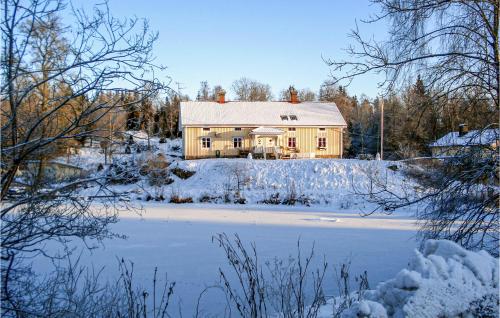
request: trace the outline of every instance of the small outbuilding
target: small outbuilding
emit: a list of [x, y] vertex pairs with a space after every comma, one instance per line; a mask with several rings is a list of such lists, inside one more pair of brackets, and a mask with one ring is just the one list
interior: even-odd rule
[[437, 158], [455, 156], [459, 151], [463, 151], [464, 149], [489, 147], [496, 149], [499, 145], [499, 136], [500, 130], [498, 129], [468, 130], [467, 124], [461, 124], [459, 127], [459, 131], [450, 132], [429, 145], [432, 153], [432, 156]]

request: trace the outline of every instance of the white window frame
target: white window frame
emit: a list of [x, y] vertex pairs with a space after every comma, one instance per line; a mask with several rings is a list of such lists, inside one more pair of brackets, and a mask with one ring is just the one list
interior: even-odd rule
[[[320, 149], [327, 149], [328, 140], [326, 136], [325, 137], [321, 136], [322, 137], [318, 137], [317, 142], [317, 147]], [[324, 139], [324, 146], [321, 146], [320, 144], [320, 140], [323, 139]]]
[[[233, 143], [233, 147], [234, 149], [238, 149], [243, 148], [243, 137], [239, 136], [236, 136], [232, 138]], [[235, 148], [235, 143], [236, 143], [239, 138], [239, 143], [240, 145], [236, 147]]]
[[[287, 142], [287, 147], [290, 149], [295, 149], [297, 146], [297, 138], [293, 136], [292, 137], [288, 137]], [[290, 146], [290, 140], [293, 139], [294, 139], [294, 144], [295, 144], [294, 146]]]
[[236, 127], [235, 126], [234, 131], [240, 131], [243, 129], [240, 127]]
[[211, 130], [211, 128], [209, 127], [204, 127], [203, 126], [202, 131], [206, 131], [210, 132]]
[[211, 137], [202, 137], [201, 140], [201, 145], [202, 149], [211, 149], [212, 143]]

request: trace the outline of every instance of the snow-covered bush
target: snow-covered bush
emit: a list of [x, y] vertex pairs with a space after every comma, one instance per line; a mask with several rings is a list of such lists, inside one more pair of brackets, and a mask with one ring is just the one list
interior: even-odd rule
[[276, 205], [282, 204], [281, 203], [280, 193], [278, 192], [277, 192], [272, 194], [268, 197], [267, 196], [262, 200], [257, 203], [267, 204]]
[[163, 154], [159, 154], [155, 156], [146, 160], [142, 165], [140, 169], [140, 174], [146, 176], [150, 185], [156, 187], [170, 184], [174, 182], [174, 180], [170, 178], [170, 174], [167, 168], [168, 168], [169, 164], [166, 158]]
[[130, 184], [135, 183], [139, 181], [140, 177], [137, 166], [135, 161], [129, 160], [125, 160], [114, 160], [107, 170], [107, 176], [110, 183], [115, 184]]
[[286, 205], [295, 205], [295, 204], [297, 201], [297, 193], [294, 180], [290, 180], [290, 183], [288, 184], [287, 191], [286, 195], [283, 201], [283, 204]]
[[364, 299], [355, 303], [349, 308], [343, 311], [342, 318], [374, 317], [498, 317], [498, 309], [499, 266], [498, 260], [484, 251], [476, 252], [467, 251], [455, 243], [445, 240], [428, 240], [425, 244], [422, 254], [416, 250], [414, 258], [410, 261], [408, 269], [404, 269], [397, 274], [395, 278], [379, 284], [375, 290], [369, 290], [364, 293]]
[[205, 192], [199, 197], [198, 201], [201, 203], [218, 203], [222, 202], [222, 196], [210, 195], [210, 194]]

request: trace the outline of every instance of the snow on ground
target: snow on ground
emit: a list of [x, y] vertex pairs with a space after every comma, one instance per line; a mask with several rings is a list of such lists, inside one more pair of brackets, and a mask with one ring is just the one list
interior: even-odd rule
[[[112, 186], [115, 191], [130, 193], [131, 199], [144, 201], [159, 194], [168, 202], [171, 197], [191, 198], [196, 203], [233, 203], [239, 198], [243, 198], [246, 204], [254, 205], [273, 198], [281, 203], [291, 196], [295, 196], [297, 205], [332, 207], [338, 211], [357, 212], [371, 212], [376, 206], [368, 204], [363, 198], [354, 194], [356, 191], [367, 192], [370, 186], [369, 175], [374, 175], [388, 184], [391, 190], [400, 193], [405, 190], [411, 193], [417, 186], [401, 172], [402, 164], [397, 162], [383, 161], [371, 161], [348, 159], [307, 159], [285, 160], [219, 159], [181, 160], [181, 139], [169, 140], [165, 143], [160, 144], [158, 138], [152, 138], [150, 142], [154, 149], [151, 154], [147, 152], [127, 154], [122, 152], [113, 156], [115, 162], [146, 162], [148, 158], [153, 158], [159, 154], [165, 155], [169, 163], [169, 170], [178, 168], [195, 173], [187, 179], [182, 179], [170, 173], [173, 183], [161, 186], [151, 186], [146, 176], [140, 176], [138, 183]], [[70, 163], [86, 168], [91, 173], [97, 173], [97, 164], [104, 162], [104, 156], [99, 148], [82, 148], [79, 154], [70, 157]], [[143, 145], [147, 143], [146, 138], [137, 132], [134, 136], [136, 142]], [[85, 195], [95, 195], [95, 189], [90, 188], [81, 193]]]
[[[409, 264], [408, 269], [401, 270], [394, 278], [378, 284], [376, 290], [369, 290], [364, 293], [364, 299], [342, 313], [342, 318], [373, 317], [381, 318], [390, 317], [406, 317], [410, 318], [429, 317], [476, 317], [479, 313], [474, 311], [481, 307], [481, 313], [486, 316], [493, 317], [498, 315], [499, 261], [484, 251], [476, 252], [467, 251], [455, 243], [444, 240], [427, 240], [422, 253], [416, 251]], [[333, 304], [331, 300], [329, 305], [323, 307], [321, 317], [331, 317]], [[488, 301], [488, 297], [493, 297]], [[487, 305], [492, 306], [487, 309]]]
[[[118, 259], [123, 258], [134, 262], [134, 271], [137, 282], [150, 289], [154, 267], [158, 267], [159, 274], [167, 271], [169, 279], [177, 282], [175, 289], [175, 302], [182, 302], [183, 316], [191, 316], [198, 296], [205, 287], [219, 283], [218, 268], [222, 268], [230, 272], [222, 250], [212, 240], [213, 235], [224, 232], [231, 236], [236, 232], [245, 243], [255, 242], [262, 263], [275, 258], [285, 259], [296, 254], [296, 245], [299, 237], [304, 255], [314, 244], [316, 255], [310, 269], [319, 268], [324, 255], [331, 266], [350, 260], [352, 273], [357, 275], [367, 270], [371, 286], [388, 279], [405, 266], [415, 247], [415, 227], [411, 218], [400, 216], [383, 216], [364, 218], [355, 213], [338, 213], [329, 208], [268, 206], [247, 206], [243, 205], [223, 206], [194, 204], [190, 205], [173, 205], [161, 203], [147, 204], [141, 214], [130, 212], [123, 212], [118, 223], [111, 228], [116, 232], [127, 235], [127, 239], [106, 240], [101, 248], [92, 251], [82, 250], [82, 261], [86, 264], [93, 264], [97, 268], [105, 266], [103, 277], [116, 277]], [[224, 298], [220, 291], [214, 289], [204, 296], [201, 303], [204, 311], [214, 317], [222, 316], [222, 311], [225, 305]], [[330, 267], [325, 280], [325, 293], [329, 296], [337, 294], [332, 266]], [[39, 271], [46, 271], [51, 265], [47, 260], [41, 260], [36, 263]], [[80, 242], [73, 242], [76, 246], [81, 247]]]
[[328, 206], [338, 209], [352, 209], [373, 208], [367, 206], [362, 199], [355, 196], [354, 191], [367, 191], [369, 184], [368, 174], [376, 174], [387, 179], [388, 184], [395, 190], [399, 191], [404, 183], [409, 183], [399, 171], [394, 171], [386, 167], [398, 165], [394, 162], [367, 161], [348, 159], [321, 159], [275, 160], [270, 161], [241, 159], [206, 159], [200, 160], [179, 161], [175, 165], [183, 169], [196, 172], [194, 176], [186, 180], [177, 180], [169, 187], [182, 195], [197, 198], [206, 194], [223, 196], [229, 186], [235, 186], [236, 175], [246, 181], [242, 189], [242, 196], [250, 203], [258, 203], [277, 193], [281, 199], [288, 197], [293, 190], [299, 196], [303, 196], [311, 201], [311, 205]]
[[[114, 161], [143, 162], [144, 156], [165, 155], [170, 164], [169, 170], [177, 168], [194, 172], [193, 176], [184, 180], [170, 173], [173, 183], [159, 187], [150, 186], [144, 176], [137, 183], [113, 186], [114, 190], [129, 193], [132, 203], [143, 205], [142, 213], [122, 212], [118, 223], [112, 227], [115, 232], [129, 236], [126, 240], [106, 240], [101, 248], [91, 251], [83, 249], [83, 261], [98, 268], [105, 266], [104, 275], [109, 278], [116, 277], [117, 259], [123, 258], [133, 262], [137, 280], [146, 287], [151, 287], [152, 273], [157, 265], [159, 272], [167, 272], [169, 279], [177, 282], [175, 293], [177, 302], [181, 301], [184, 315], [191, 316], [197, 298], [204, 288], [218, 283], [218, 267], [228, 270], [222, 250], [212, 243], [212, 236], [224, 232], [230, 235], [236, 233], [247, 243], [255, 242], [263, 263], [276, 257], [284, 259], [295, 255], [298, 238], [306, 252], [314, 243], [317, 257], [312, 264], [312, 269], [320, 267], [323, 254], [331, 265], [337, 265], [350, 259], [352, 275], [358, 275], [367, 270], [371, 286], [389, 279], [406, 266], [416, 244], [415, 238], [416, 230], [411, 210], [397, 211], [392, 215], [379, 214], [366, 218], [360, 217], [360, 212], [371, 212], [376, 207], [355, 194], [355, 190], [366, 191], [370, 186], [368, 175], [375, 175], [397, 193], [404, 191], [415, 191], [416, 185], [405, 177], [401, 170], [401, 164], [396, 162], [331, 159], [287, 160], [215, 159], [183, 161], [180, 157], [180, 139], [161, 144], [154, 137], [150, 142], [155, 147], [153, 153], [115, 154]], [[96, 148], [83, 148], [78, 155], [70, 157], [70, 163], [80, 165], [95, 174], [98, 163], [103, 163], [104, 155]], [[220, 291], [213, 290], [202, 299], [202, 307], [213, 316], [219, 316], [224, 305], [223, 297]], [[280, 202], [293, 194], [303, 201], [294, 206], [263, 204], [265, 199], [278, 198]], [[331, 266], [325, 282], [325, 294], [332, 296], [338, 294]], [[192, 198], [195, 203], [180, 205], [166, 203], [172, 195]], [[365, 309], [385, 306], [381, 296], [359, 305]], [[144, 201], [148, 193], [162, 193], [166, 202]], [[224, 204], [229, 193], [232, 199], [238, 196], [245, 199], [245, 204]], [[36, 264], [40, 271], [48, 270], [51, 265], [42, 260]], [[143, 145], [147, 142], [145, 136], [134, 134], [135, 140]], [[95, 189], [87, 188], [81, 194], [92, 195]], [[209, 198], [208, 203], [199, 203], [203, 197]], [[74, 242], [75, 246], [82, 248], [80, 243]]]
[[333, 212], [330, 208], [320, 207], [307, 208], [302, 206], [287, 207], [279, 206], [246, 205], [234, 206], [227, 205], [222, 206], [198, 204], [188, 205], [181, 205], [157, 203], [151, 203], [144, 206], [144, 210], [140, 212], [132, 211], [124, 211], [120, 213], [120, 218], [145, 218], [151, 220], [160, 220], [194, 222], [192, 221], [215, 223], [240, 224], [247, 224], [263, 226], [288, 226], [330, 228], [347, 228], [368, 229], [374, 228], [388, 230], [399, 230], [416, 231], [416, 226], [414, 219], [400, 215], [391, 215], [379, 214], [369, 217], [361, 217], [359, 213], [345, 212]]
[[[99, 146], [99, 142], [94, 141], [93, 147], [82, 147], [78, 149], [78, 153], [61, 157], [55, 160], [64, 163], [66, 163], [80, 167], [88, 170], [94, 172], [99, 164], [104, 164], [105, 159], [103, 149]], [[159, 137], [152, 137], [149, 142], [156, 148], [155, 153], [162, 153], [169, 156], [176, 157], [181, 155], [180, 150], [182, 146], [182, 139], [166, 139], [166, 143], [159, 143]], [[113, 159], [127, 159], [132, 160], [141, 156], [138, 154], [124, 154], [124, 147], [116, 147], [117, 153], [113, 155]], [[143, 132], [127, 132], [127, 135], [132, 135], [136, 143], [146, 145], [147, 143], [147, 135]]]

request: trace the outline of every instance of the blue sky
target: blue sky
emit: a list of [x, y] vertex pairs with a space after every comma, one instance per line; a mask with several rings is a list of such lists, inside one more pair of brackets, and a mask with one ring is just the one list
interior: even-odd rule
[[[377, 9], [366, 0], [268, 1], [261, 0], [247, 1], [164, 1], [110, 0], [109, 5], [112, 12], [116, 17], [127, 17], [134, 16], [148, 18], [152, 29], [159, 31], [159, 38], [155, 48], [157, 62], [167, 66], [167, 72], [174, 82], [180, 82], [184, 93], [190, 94], [191, 99], [195, 97], [201, 81], [207, 80], [211, 86], [218, 84], [222, 85], [232, 98], [231, 83], [238, 78], [245, 76], [271, 85], [275, 95], [292, 84], [297, 88], [309, 88], [317, 92], [321, 83], [329, 77], [330, 69], [321, 58], [340, 58], [346, 55], [343, 50], [349, 43], [348, 31], [355, 26], [355, 21], [376, 13]], [[370, 97], [375, 97], [377, 93], [377, 76], [368, 75], [353, 82], [348, 91], [352, 94], [360, 95], [364, 93]], [[383, 39], [385, 35], [385, 25], [379, 24], [362, 29], [367, 36], [374, 36], [379, 39]]]

